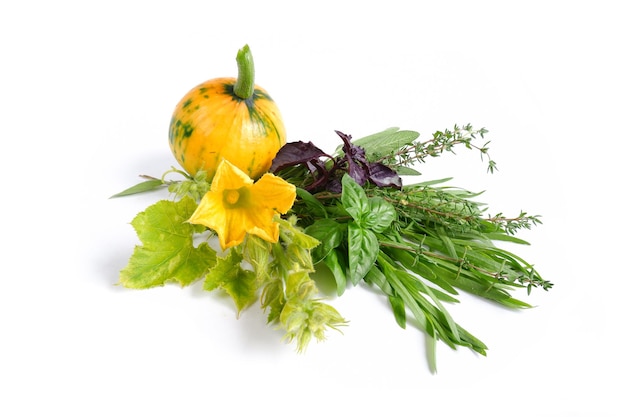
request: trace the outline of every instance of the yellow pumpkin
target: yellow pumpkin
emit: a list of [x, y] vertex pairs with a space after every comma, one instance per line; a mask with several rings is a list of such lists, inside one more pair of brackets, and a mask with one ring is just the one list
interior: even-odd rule
[[237, 54], [238, 78], [218, 78], [207, 81], [193, 88], [182, 98], [174, 110], [169, 129], [169, 143], [174, 156], [187, 173], [193, 176], [200, 170], [206, 171], [208, 179], [212, 179], [219, 163], [225, 159], [245, 172], [253, 179], [258, 178], [270, 168], [273, 159], [278, 151], [286, 142], [286, 132], [279, 109], [266, 90], [254, 84], [254, 66], [249, 46], [245, 45]]

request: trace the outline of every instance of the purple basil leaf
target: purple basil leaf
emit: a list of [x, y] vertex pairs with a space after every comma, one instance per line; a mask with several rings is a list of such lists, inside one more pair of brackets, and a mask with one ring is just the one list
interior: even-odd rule
[[277, 172], [287, 167], [293, 166], [309, 162], [328, 155], [310, 142], [306, 142], [308, 143], [300, 141], [287, 143], [281, 148], [273, 160], [270, 168], [270, 172]]
[[342, 186], [341, 181], [336, 178], [332, 178], [326, 185], [326, 190], [332, 193], [341, 193], [342, 191]]
[[352, 136], [348, 135], [336, 130], [335, 132], [338, 134], [344, 143], [343, 150], [347, 158], [352, 161], [352, 160], [361, 163], [366, 164], [367, 162], [365, 154], [365, 150], [361, 147], [353, 145], [351, 141]]
[[402, 183], [401, 178], [397, 173], [397, 172], [383, 164], [379, 163], [370, 163], [369, 166], [369, 180], [379, 187], [387, 187], [387, 186], [399, 189], [402, 187]]
[[348, 173], [359, 185], [363, 186], [366, 182], [370, 175], [367, 166], [352, 161], [349, 165], [348, 169]]
[[348, 165], [348, 174], [361, 186], [365, 184], [369, 176], [369, 173], [364, 149], [357, 146], [352, 145], [351, 140], [350, 142], [351, 136], [336, 130], [335, 132], [338, 134], [344, 143], [343, 148]]

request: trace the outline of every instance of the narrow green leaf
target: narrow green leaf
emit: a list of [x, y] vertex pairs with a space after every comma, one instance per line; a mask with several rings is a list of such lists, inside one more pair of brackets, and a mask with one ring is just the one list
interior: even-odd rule
[[446, 250], [446, 253], [452, 257], [457, 258], [458, 258], [457, 252], [455, 246], [452, 241], [448, 236], [444, 229], [442, 227], [438, 227], [440, 228], [437, 228], [438, 237], [443, 244]]
[[513, 243], [525, 245], [530, 245], [530, 243], [524, 240], [517, 237], [513, 236], [503, 233], [484, 233], [483, 235], [488, 238], [492, 240], [511, 242]]
[[297, 187], [296, 192], [297, 196], [305, 203], [311, 215], [322, 218], [323, 217], [327, 217], [326, 210], [322, 203], [310, 193], [304, 189]]
[[136, 194], [155, 190], [164, 187], [166, 184], [161, 180], [155, 179], [151, 179], [137, 184], [125, 190], [113, 195], [108, 198], [114, 198]]
[[406, 306], [412, 313], [417, 325], [420, 330], [426, 331], [428, 324], [427, 325], [428, 320], [424, 311], [418, 304], [406, 288], [398, 278], [395, 272], [395, 268], [389, 262], [385, 260], [383, 256], [378, 256], [378, 262], [382, 269], [382, 271], [390, 285], [398, 296], [402, 298]]
[[395, 318], [397, 323], [401, 328], [406, 329], [406, 312], [404, 303], [401, 297], [392, 295], [388, 297]]
[[385, 295], [392, 296], [395, 294], [392, 288], [388, 282], [386, 277], [380, 269], [375, 264], [368, 272], [364, 279], [367, 283], [375, 285], [379, 287]]
[[448, 177], [446, 178], [438, 179], [412, 184], [404, 186], [405, 189], [419, 188], [424, 187], [428, 187], [439, 184], [447, 182], [453, 179], [453, 177]]
[[341, 296], [345, 291], [347, 283], [347, 278], [345, 272], [347, 268], [346, 262], [343, 259], [343, 257], [339, 251], [335, 250], [331, 250], [324, 259], [324, 264], [329, 268], [333, 275], [335, 279], [337, 289], [337, 295]]
[[[445, 281], [439, 278], [429, 265], [426, 257], [417, 254], [413, 254], [408, 250], [404, 250], [392, 247], [385, 247], [384, 252], [395, 261], [400, 263], [406, 269], [428, 280], [450, 294], [457, 295], [458, 293], [454, 288]], [[456, 298], [452, 300], [456, 303]]]
[[402, 280], [403, 284], [407, 287], [414, 285], [418, 291], [424, 293], [429, 296], [429, 297], [438, 309], [445, 320], [454, 342], [458, 343], [461, 341], [458, 329], [456, 324], [439, 299], [436, 294], [432, 291], [428, 285], [426, 285], [415, 277], [404, 271], [398, 271], [397, 277]]

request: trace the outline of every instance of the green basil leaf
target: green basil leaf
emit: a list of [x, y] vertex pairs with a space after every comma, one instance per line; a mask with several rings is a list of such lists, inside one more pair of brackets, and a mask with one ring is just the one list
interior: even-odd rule
[[387, 229], [396, 218], [396, 210], [392, 204], [380, 197], [374, 197], [369, 199], [369, 211], [365, 217], [363, 226], [369, 228], [374, 232], [381, 233]]
[[369, 204], [367, 196], [363, 188], [354, 181], [350, 176], [346, 174], [342, 178], [342, 193], [341, 200], [345, 209], [356, 222], [360, 224], [364, 216], [368, 214], [369, 210]]
[[350, 281], [355, 285], [367, 274], [374, 264], [378, 255], [379, 249], [378, 241], [374, 233], [370, 230], [362, 228], [354, 222], [348, 224], [348, 257]]
[[344, 239], [346, 226], [331, 219], [320, 219], [305, 229], [306, 234], [313, 237], [321, 243], [313, 249], [312, 254], [316, 262], [325, 258], [330, 251], [340, 245]]

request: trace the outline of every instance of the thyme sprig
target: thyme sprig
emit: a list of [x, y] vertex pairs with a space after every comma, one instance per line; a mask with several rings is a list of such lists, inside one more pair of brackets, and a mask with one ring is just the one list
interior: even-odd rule
[[373, 156], [379, 162], [393, 168], [401, 166], [409, 167], [417, 163], [424, 163], [427, 157], [438, 157], [446, 152], [450, 152], [454, 153], [454, 149], [459, 145], [463, 145], [468, 149], [478, 150], [482, 158], [487, 158], [488, 164], [487, 170], [492, 174], [496, 169], [496, 163], [489, 155], [489, 140], [481, 145], [475, 144], [478, 138], [483, 139], [488, 132], [485, 128], [476, 129], [469, 123], [461, 126], [455, 124], [453, 128], [434, 132], [431, 139], [424, 141], [416, 141], [410, 144], [405, 145], [392, 154], [378, 155], [374, 154]]

